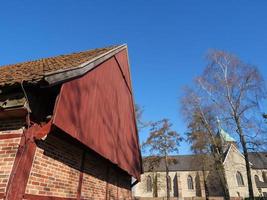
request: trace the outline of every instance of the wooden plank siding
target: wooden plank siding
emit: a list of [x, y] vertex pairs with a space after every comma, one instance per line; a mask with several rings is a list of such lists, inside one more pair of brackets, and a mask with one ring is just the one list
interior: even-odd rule
[[140, 180], [141, 164], [140, 153], [136, 126], [132, 93], [127, 55], [127, 50], [123, 51], [104, 62], [88, 73], [81, 77], [65, 83], [62, 86], [58, 100], [54, 112], [53, 124], [105, 158], [109, 160], [134, 177]]

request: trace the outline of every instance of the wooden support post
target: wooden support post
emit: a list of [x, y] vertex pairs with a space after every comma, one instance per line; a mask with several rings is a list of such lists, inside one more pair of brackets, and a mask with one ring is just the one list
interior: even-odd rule
[[109, 198], [109, 176], [110, 166], [111, 165], [107, 164], [106, 179], [106, 200], [110, 199]]
[[86, 151], [84, 148], [83, 152], [80, 169], [80, 173], [78, 187], [77, 196], [77, 200], [81, 200], [82, 185], [83, 179], [84, 168], [84, 164], [86, 156]]
[[25, 131], [21, 139], [20, 143], [13, 166], [7, 187], [5, 199], [8, 200], [22, 200], [25, 192], [27, 183], [30, 173], [36, 149], [36, 144], [33, 138], [34, 133], [37, 129], [38, 128], [36, 125]]
[[35, 154], [37, 145], [36, 144], [35, 139], [39, 139], [44, 136], [48, 134], [51, 130], [51, 121], [44, 126], [41, 126], [37, 124], [32, 125], [32, 126], [24, 131], [21, 137], [21, 139], [17, 153], [15, 159], [11, 173], [9, 179], [4, 199], [9, 200], [22, 200], [25, 193], [26, 188], [29, 177]]

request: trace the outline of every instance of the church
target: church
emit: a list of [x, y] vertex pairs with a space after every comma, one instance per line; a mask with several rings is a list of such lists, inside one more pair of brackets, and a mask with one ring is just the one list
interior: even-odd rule
[[[159, 163], [152, 169], [149, 165], [146, 158], [143, 159], [144, 173], [141, 177], [141, 182], [136, 185], [134, 192], [135, 197], [166, 197], [166, 185], [168, 181], [170, 191], [170, 196], [173, 197], [185, 198], [192, 197], [223, 197], [223, 188], [221, 187], [219, 179], [214, 172], [215, 171], [212, 166], [212, 158], [208, 155], [178, 155], [169, 157], [175, 161], [169, 164], [169, 176], [166, 182], [166, 177], [165, 168], [163, 159], [159, 159]], [[244, 198], [249, 196], [245, 162], [244, 156], [243, 155], [238, 148], [234, 139], [226, 132], [222, 129], [219, 129], [218, 136], [219, 136], [224, 147], [224, 159], [223, 163], [229, 189], [230, 197], [242, 197]], [[253, 188], [255, 197], [260, 196], [267, 197], [267, 152], [250, 152], [249, 157], [251, 169]]]

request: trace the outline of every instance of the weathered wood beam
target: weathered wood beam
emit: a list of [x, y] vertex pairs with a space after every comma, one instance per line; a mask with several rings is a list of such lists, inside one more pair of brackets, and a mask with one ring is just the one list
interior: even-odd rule
[[125, 45], [121, 45], [111, 50], [106, 53], [99, 56], [74, 68], [62, 70], [59, 70], [55, 72], [46, 73], [44, 80], [48, 82], [49, 86], [57, 84], [83, 75], [93, 69], [97, 66], [115, 55], [119, 52], [125, 49], [127, 49], [127, 46]]

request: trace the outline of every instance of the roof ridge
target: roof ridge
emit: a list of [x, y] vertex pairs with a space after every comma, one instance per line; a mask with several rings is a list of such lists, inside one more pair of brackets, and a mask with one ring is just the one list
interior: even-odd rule
[[92, 52], [98, 50], [102, 50], [112, 48], [118, 47], [123, 45], [111, 45], [103, 48], [98, 48], [90, 49], [79, 51], [74, 51], [69, 53], [65, 53], [57, 55], [50, 56], [39, 58], [34, 59], [30, 60], [20, 61], [15, 63], [0, 65], [0, 69], [4, 69], [3, 68], [12, 66], [17, 65], [25, 64], [29, 63], [36, 62], [48, 59], [58, 58], [59, 57], [75, 55], [88, 52]]
[[101, 63], [110, 58], [125, 48], [127, 52], [127, 45], [123, 44], [121, 45], [114, 45], [102, 48], [98, 48], [89, 50], [64, 54], [43, 58], [11, 64], [5, 65], [0, 66], [0, 87], [8, 87], [13, 85], [17, 85], [24, 81], [30, 84], [33, 83], [33, 84], [40, 83], [51, 85], [55, 84], [59, 82], [63, 82], [71, 78], [74, 78], [82, 75], [89, 71]]
[[[180, 155], [171, 155], [167, 157], [189, 157], [192, 156], [190, 157], [195, 156], [199, 156], [204, 155], [208, 156], [210, 154], [184, 154]], [[163, 156], [145, 156], [142, 158], [146, 158], [159, 157], [165, 157]]]

